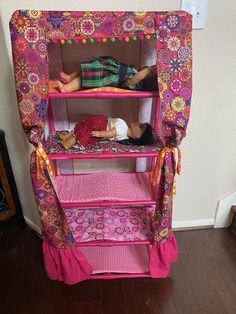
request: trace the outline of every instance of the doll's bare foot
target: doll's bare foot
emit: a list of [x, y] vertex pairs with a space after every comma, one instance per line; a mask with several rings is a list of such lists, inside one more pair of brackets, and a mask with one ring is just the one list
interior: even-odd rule
[[58, 82], [58, 86], [62, 94], [63, 93], [69, 93], [77, 91], [79, 91], [81, 87], [81, 81], [80, 77], [76, 77], [69, 82], [70, 83], [64, 84], [60, 81], [56, 81]]
[[70, 133], [70, 136], [66, 139], [61, 141], [61, 145], [67, 150], [69, 150], [72, 146], [76, 144], [76, 140], [74, 136]]
[[65, 93], [66, 92], [65, 88], [65, 84], [64, 84], [60, 81], [59, 80], [57, 81], [58, 85], [59, 88], [61, 93]]
[[71, 81], [70, 76], [63, 72], [60, 72], [60, 77], [63, 83], [66, 84], [70, 82]]
[[60, 139], [64, 141], [65, 140], [69, 138], [70, 137], [72, 133], [68, 131], [63, 131], [58, 134], [58, 135]]

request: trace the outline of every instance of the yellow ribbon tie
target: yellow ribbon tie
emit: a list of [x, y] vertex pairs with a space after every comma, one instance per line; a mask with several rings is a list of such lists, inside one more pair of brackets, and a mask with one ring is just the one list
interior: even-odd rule
[[[173, 153], [175, 159], [175, 147], [164, 147], [160, 152], [158, 155], [154, 169], [152, 173], [151, 179], [151, 183], [153, 186], [157, 186], [157, 181], [159, 174], [164, 162], [165, 155], [168, 153]], [[176, 169], [178, 174], [180, 174], [181, 168], [181, 151], [179, 147], [177, 148], [178, 154], [178, 160], [177, 167]]]
[[177, 147], [178, 155], [177, 171], [178, 175], [180, 175], [181, 169], [181, 160], [182, 156], [181, 151], [179, 147]]
[[46, 165], [51, 177], [54, 178], [55, 178], [55, 171], [54, 167], [52, 163], [45, 152], [42, 146], [39, 146], [35, 148], [36, 154], [36, 162], [37, 176], [38, 180], [40, 177], [40, 173], [43, 172], [44, 167], [44, 163], [46, 163]]
[[174, 195], [176, 195], [176, 180], [174, 179], [172, 193]]

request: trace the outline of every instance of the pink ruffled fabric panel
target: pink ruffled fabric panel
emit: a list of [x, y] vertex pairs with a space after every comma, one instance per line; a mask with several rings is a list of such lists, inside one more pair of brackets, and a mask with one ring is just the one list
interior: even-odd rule
[[152, 245], [150, 255], [150, 273], [152, 278], [165, 278], [169, 275], [171, 263], [173, 263], [177, 261], [178, 255], [178, 250], [176, 241], [173, 234], [166, 240], [166, 241], [156, 245]]
[[78, 247], [62, 249], [54, 248], [44, 240], [42, 245], [45, 269], [47, 274], [50, 279], [62, 281], [67, 284], [70, 285], [80, 282], [89, 278], [92, 272], [92, 267], [89, 263], [85, 256], [83, 255]]

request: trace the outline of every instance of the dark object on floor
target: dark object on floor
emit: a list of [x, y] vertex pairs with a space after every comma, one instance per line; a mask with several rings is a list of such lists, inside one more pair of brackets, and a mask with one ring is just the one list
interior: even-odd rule
[[4, 131], [0, 130], [0, 180], [2, 188], [1, 191], [1, 204], [0, 217], [0, 221], [5, 221], [14, 216], [19, 224], [24, 228], [25, 224], [20, 201], [12, 169], [5, 140], [5, 135]]
[[235, 234], [233, 235], [236, 235], [236, 205], [235, 205], [231, 207], [231, 211], [233, 215], [232, 221], [230, 227], [231, 231]]

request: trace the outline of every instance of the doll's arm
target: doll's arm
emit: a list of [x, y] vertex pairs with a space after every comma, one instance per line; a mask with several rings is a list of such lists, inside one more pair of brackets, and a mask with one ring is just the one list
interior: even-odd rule
[[156, 72], [156, 65], [152, 65], [154, 66], [147, 66], [145, 67], [137, 73], [128, 81], [128, 85], [135, 85], [137, 84], [149, 75], [157, 73]]
[[96, 131], [92, 131], [91, 134], [93, 137], [104, 138], [109, 138], [113, 137], [117, 135], [117, 132], [115, 128], [113, 128], [110, 130]]

